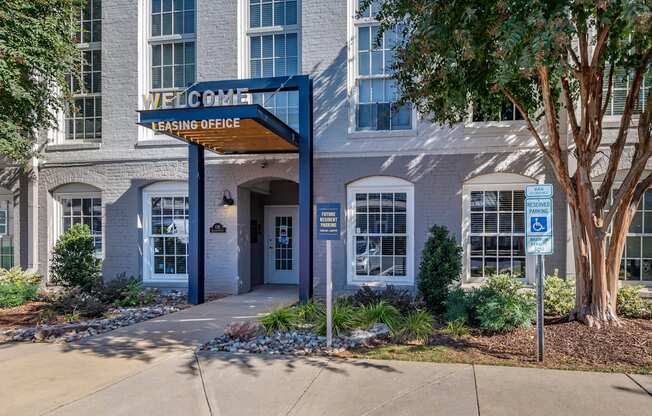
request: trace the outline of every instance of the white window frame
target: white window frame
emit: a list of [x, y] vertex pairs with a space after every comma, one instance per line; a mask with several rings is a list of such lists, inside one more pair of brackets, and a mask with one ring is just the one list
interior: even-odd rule
[[56, 243], [64, 232], [63, 227], [63, 212], [62, 199], [100, 199], [101, 207], [101, 214], [102, 230], [101, 237], [102, 249], [99, 258], [104, 259], [106, 247], [105, 246], [105, 232], [106, 226], [105, 221], [105, 207], [101, 191], [93, 192], [89, 191], [81, 192], [55, 192], [53, 195], [53, 229], [51, 247], [53, 248]]
[[[633, 233], [628, 229], [625, 238], [625, 244], [623, 248], [623, 252], [621, 258], [621, 262], [625, 261], [624, 269], [626, 273], [627, 269], [626, 261], [630, 259], [634, 260], [638, 259], [641, 263], [640, 267], [642, 268], [642, 263], [644, 259], [649, 260], [649, 257], [642, 257], [643, 247], [643, 238], [648, 237], [652, 237], [652, 233], [645, 233], [645, 212], [650, 212], [649, 210], [645, 210], [645, 191], [641, 198], [640, 204], [642, 204], [642, 208], [641, 211], [636, 210], [634, 215], [639, 212], [642, 212], [641, 225], [641, 233]], [[627, 241], [629, 237], [634, 237], [639, 238], [641, 243], [640, 256], [634, 257], [625, 256], [627, 249]], [[639, 281], [621, 278], [619, 268], [619, 273], [618, 280], [621, 285], [637, 285], [652, 286], [652, 280], [642, 280], [642, 269]], [[613, 198], [613, 194], [622, 184], [622, 180], [615, 181], [610, 192], [609, 198], [610, 202]], [[610, 239], [612, 234], [612, 225], [610, 224], [607, 231], [607, 238]], [[600, 186], [601, 182], [597, 183], [593, 183], [595, 187]], [[652, 191], [652, 188], [648, 188], [646, 192]], [[632, 216], [632, 223], [634, 219]]]
[[151, 224], [152, 210], [151, 203], [151, 199], [155, 197], [189, 197], [188, 186], [186, 182], [170, 182], [166, 181], [152, 184], [145, 188], [142, 193], [143, 209], [143, 219], [142, 223], [143, 229], [143, 281], [150, 283], [188, 283], [188, 273], [171, 275], [169, 274], [165, 275], [171, 277], [160, 277], [161, 275], [154, 273], [153, 254], [153, 247], [150, 237], [152, 233]]
[[302, 62], [302, 38], [301, 34], [302, 20], [302, 0], [297, 0], [297, 23], [294, 25], [281, 25], [253, 28], [249, 28], [249, 0], [238, 0], [238, 24], [239, 28], [238, 33], [238, 78], [243, 79], [250, 78], [250, 37], [255, 36], [268, 35], [289, 34], [293, 33], [297, 35], [297, 57], [298, 59], [297, 66], [299, 74], [303, 73]]
[[[99, 137], [92, 139], [67, 139], [67, 125], [66, 108], [62, 111], [56, 111], [57, 128], [50, 129], [47, 134], [47, 140], [50, 145], [67, 145], [71, 146], [88, 144], [92, 146], [97, 145], [102, 142], [102, 138], [104, 131], [103, 125]], [[76, 44], [80, 54], [83, 58], [83, 53], [89, 51], [100, 51], [100, 56], [102, 49], [102, 40], [95, 42], [85, 42]], [[89, 98], [93, 97], [98, 98], [103, 105], [102, 100], [103, 89], [98, 93], [92, 93], [76, 94], [72, 95], [71, 99], [80, 98]], [[81, 11], [78, 22], [81, 28], [82, 23], [83, 11]], [[100, 70], [100, 79], [102, 79], [104, 70]], [[104, 115], [101, 115], [99, 122], [103, 123]], [[103, 10], [105, 0], [102, 0], [101, 9]], [[104, 109], [102, 104], [102, 111], [104, 114]], [[102, 23], [102, 31], [104, 26]], [[102, 19], [99, 20], [103, 23]]]
[[[358, 137], [362, 138], [377, 137], [415, 137], [418, 133], [417, 129], [418, 123], [418, 113], [415, 107], [412, 108], [411, 123], [411, 128], [404, 130], [381, 130], [361, 131], [357, 130], [357, 104], [359, 100], [357, 82], [358, 84], [358, 28], [362, 26], [379, 26], [380, 24], [374, 17], [368, 17], [356, 18], [358, 4], [358, 0], [348, 0], [348, 19], [347, 32], [348, 43], [347, 86], [349, 107], [348, 128], [348, 135], [353, 138]], [[384, 74], [383, 76], [368, 76], [370, 78], [389, 79]]]
[[[199, 53], [197, 40], [198, 22], [198, 4], [200, 0], [196, 0], [195, 5], [195, 32], [191, 34], [179, 34], [156, 36], [152, 37], [151, 0], [139, 0], [138, 5], [138, 51], [139, 55], [138, 78], [138, 110], [144, 110], [144, 103], [142, 97], [153, 92], [174, 92], [183, 91], [183, 88], [168, 88], [152, 89], [152, 46], [180, 42], [195, 42], [195, 82], [197, 82], [198, 74], [198, 57]], [[142, 126], [138, 126], [138, 141], [161, 141], [165, 143], [178, 144], [177, 140], [166, 135], [161, 134]]]
[[[525, 191], [526, 186], [536, 184], [536, 180], [521, 175], [508, 173], [493, 173], [479, 176], [468, 181], [463, 185], [462, 200], [462, 236], [463, 258], [463, 272], [462, 274], [464, 283], [476, 283], [481, 282], [486, 278], [471, 277], [470, 272], [470, 259], [471, 255], [470, 251], [471, 221], [471, 192], [478, 191], [510, 191], [521, 190]], [[516, 279], [530, 283], [534, 283], [533, 279], [536, 265], [536, 256], [526, 256], [525, 279]]]
[[[347, 207], [346, 211], [347, 229], [347, 284], [356, 286], [367, 285], [374, 286], [397, 285], [406, 285], [413, 286], [415, 282], [415, 265], [414, 242], [415, 238], [414, 219], [414, 184], [403, 179], [386, 176], [375, 176], [358, 180], [347, 185]], [[355, 197], [356, 193], [398, 193], [396, 192], [406, 193], [406, 235], [407, 239], [406, 256], [406, 275], [402, 277], [390, 276], [356, 276], [356, 261], [355, 226], [356, 216]]]

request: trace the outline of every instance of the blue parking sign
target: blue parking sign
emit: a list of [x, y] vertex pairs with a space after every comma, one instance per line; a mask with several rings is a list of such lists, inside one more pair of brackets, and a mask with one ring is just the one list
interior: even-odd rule
[[548, 231], [547, 222], [547, 217], [530, 217], [530, 232], [533, 233], [545, 233]]

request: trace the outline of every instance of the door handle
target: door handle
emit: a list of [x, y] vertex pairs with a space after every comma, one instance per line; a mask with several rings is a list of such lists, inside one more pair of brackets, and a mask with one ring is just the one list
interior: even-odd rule
[[272, 249], [274, 248], [273, 245], [273, 239], [268, 239], [268, 249]]

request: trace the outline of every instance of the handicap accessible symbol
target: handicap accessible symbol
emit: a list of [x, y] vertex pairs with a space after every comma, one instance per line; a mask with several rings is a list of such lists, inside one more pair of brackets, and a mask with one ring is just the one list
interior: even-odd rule
[[547, 226], [547, 217], [531, 217], [531, 222], [530, 220], [531, 225], [530, 230], [531, 228], [531, 232], [539, 233], [546, 232], [548, 227]]

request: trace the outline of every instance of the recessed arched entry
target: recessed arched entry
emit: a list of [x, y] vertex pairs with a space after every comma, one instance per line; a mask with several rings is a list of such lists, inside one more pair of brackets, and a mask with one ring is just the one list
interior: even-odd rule
[[290, 284], [295, 285], [299, 283], [299, 235], [298, 231], [299, 217], [298, 205], [299, 201], [299, 186], [297, 182], [288, 179], [276, 177], [266, 177], [252, 180], [238, 186], [238, 239], [239, 255], [238, 266], [240, 291], [245, 291], [259, 285], [268, 284]]

